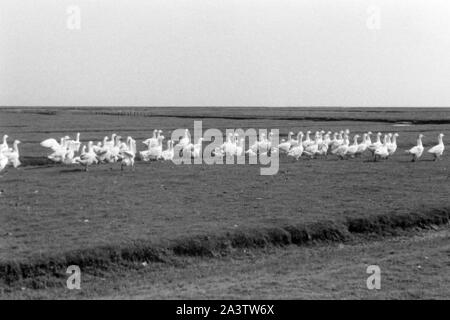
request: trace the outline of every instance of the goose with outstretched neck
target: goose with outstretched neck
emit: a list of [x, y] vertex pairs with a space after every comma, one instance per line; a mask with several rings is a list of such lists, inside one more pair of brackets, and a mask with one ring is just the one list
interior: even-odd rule
[[358, 145], [359, 147], [358, 140], [359, 136], [360, 135], [356, 134], [353, 139], [354, 139], [352, 145], [348, 147], [347, 151], [347, 155], [353, 158], [357, 152], [358, 150]]
[[321, 140], [321, 136], [320, 138], [321, 133], [320, 132], [316, 132], [311, 144], [310, 144], [306, 147], [304, 147], [304, 153], [312, 158], [313, 158], [316, 153], [318, 152], [319, 146]]
[[329, 143], [328, 143], [331, 151], [331, 148], [332, 150], [334, 144], [337, 143], [338, 132], [334, 132], [332, 136], [332, 139], [330, 139]]
[[375, 151], [381, 146], [382, 146], [381, 138], [382, 134], [381, 132], [378, 132], [376, 136], [376, 141], [368, 146], [368, 150], [372, 153], [372, 157], [375, 157]]
[[[91, 165], [95, 164], [98, 162], [96, 153], [94, 152], [93, 147], [93, 142], [89, 140], [88, 144], [88, 148], [87, 146], [88, 151], [86, 152], [82, 152], [80, 156], [76, 158], [76, 162], [77, 162], [85, 167], [85, 171], [88, 171], [88, 167]], [[83, 147], [83, 151], [85, 150], [84, 145]]]
[[332, 153], [335, 150], [344, 143], [344, 141], [343, 137], [344, 131], [340, 131], [339, 133], [336, 133], [336, 138], [334, 138], [331, 144], [330, 149]]
[[125, 144], [121, 149], [120, 153], [121, 163], [121, 172], [125, 166], [131, 166], [133, 172], [134, 170], [135, 159], [136, 151], [136, 143], [134, 139], [129, 136], [128, 136]]
[[115, 141], [117, 134], [113, 133], [111, 136], [111, 138], [108, 142], [108, 140], [105, 141], [104, 147], [108, 148], [109, 149], [113, 147], [114, 147]]
[[390, 157], [392, 155], [396, 152], [397, 148], [397, 138], [399, 135], [398, 133], [394, 133], [392, 136], [392, 141], [387, 145], [387, 149]]
[[385, 134], [383, 142], [375, 151], [374, 154], [374, 161], [377, 161], [377, 159], [386, 159], [389, 155], [388, 148], [389, 138], [390, 136]]
[[181, 148], [182, 149], [189, 145], [191, 142], [191, 138], [190, 133], [188, 129], [185, 129], [185, 132], [183, 138], [180, 139], [178, 145], [177, 143], [177, 147]]
[[148, 148], [150, 148], [150, 145], [152, 141], [156, 141], [157, 129], [154, 129], [153, 132], [152, 137], [147, 139], [141, 142], [146, 145], [147, 145]]
[[424, 136], [423, 134], [419, 134], [416, 146], [415, 146], [410, 149], [405, 151], [407, 153], [413, 156], [411, 161], [414, 162], [420, 158], [421, 157], [424, 150], [423, 144], [422, 143], [422, 139]]
[[203, 138], [199, 138], [197, 143], [193, 145], [192, 150], [191, 157], [196, 158], [201, 158], [202, 150], [202, 143], [204, 139]]
[[434, 161], [443, 159], [440, 157], [442, 157], [445, 147], [443, 141], [444, 134], [442, 133], [441, 132], [438, 136], [438, 144], [429, 149], [428, 152], [434, 156]]
[[167, 149], [163, 151], [161, 155], [162, 159], [167, 160], [173, 160], [174, 156], [173, 140], [168, 140], [167, 143]]
[[13, 148], [6, 151], [2, 153], [8, 160], [7, 166], [8, 164], [12, 165], [15, 169], [16, 168], [22, 163], [19, 160], [20, 155], [19, 154], [18, 144], [22, 143], [18, 140], [15, 140], [13, 144]]
[[311, 131], [308, 130], [306, 133], [305, 139], [302, 143], [304, 148], [305, 148], [314, 143], [311, 139], [310, 137]]
[[281, 143], [278, 145], [278, 149], [279, 149], [285, 152], [288, 152], [291, 147], [292, 143], [292, 135], [294, 134], [293, 132], [289, 132], [287, 141], [285, 141]]
[[8, 158], [1, 152], [0, 153], [0, 172], [3, 171], [6, 166], [7, 166], [8, 162]]
[[304, 149], [302, 141], [303, 139], [303, 132], [300, 131], [298, 137], [298, 144], [290, 149], [288, 153], [288, 156], [294, 157], [297, 160], [302, 156]]
[[332, 149], [332, 154], [333, 154], [337, 155], [340, 159], [344, 159], [345, 155], [346, 156], [349, 146], [349, 138], [347, 134], [345, 134], [343, 139], [343, 143], [338, 147], [333, 150]]
[[369, 144], [367, 138], [368, 140], [368, 133], [364, 133], [363, 136], [362, 142], [359, 144], [358, 145], [357, 152], [356, 150], [355, 156], [360, 156], [366, 151]]
[[[229, 133], [227, 137], [227, 141], [222, 145], [222, 147], [226, 155], [230, 157], [234, 156], [236, 152], [237, 143], [236, 142], [236, 137], [232, 134], [234, 133]], [[194, 147], [194, 143], [192, 146], [191, 144], [191, 149], [195, 148]]]
[[0, 153], [8, 150], [9, 148], [7, 143], [8, 135], [5, 134], [3, 137], [3, 142], [0, 146]]
[[291, 137], [291, 148], [297, 146], [298, 146], [299, 143], [302, 143], [302, 139], [300, 139], [300, 136], [304, 137], [303, 136], [303, 132], [301, 131], [299, 131], [296, 138], [298, 139], [292, 139]]
[[66, 141], [66, 145], [69, 150], [75, 152], [79, 152], [79, 150], [81, 145], [80, 138], [80, 133], [78, 132], [76, 136], [76, 139], [74, 140], [69, 139]]

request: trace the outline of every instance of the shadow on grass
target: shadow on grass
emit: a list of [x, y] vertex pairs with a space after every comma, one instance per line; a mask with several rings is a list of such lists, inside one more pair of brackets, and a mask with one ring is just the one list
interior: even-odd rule
[[75, 167], [77, 168], [73, 168], [63, 169], [58, 172], [61, 174], [67, 173], [80, 172], [85, 172], [85, 168], [81, 167]]

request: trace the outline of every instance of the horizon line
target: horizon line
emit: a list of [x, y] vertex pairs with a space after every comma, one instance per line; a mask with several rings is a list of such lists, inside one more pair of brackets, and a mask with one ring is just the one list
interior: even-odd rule
[[450, 108], [450, 104], [449, 106], [332, 106], [328, 105], [296, 106], [272, 106], [256, 105], [244, 106], [246, 105], [238, 106], [216, 105], [207, 106], [199, 105], [173, 105], [169, 106], [147, 105], [115, 105], [111, 106], [105, 105], [82, 105], [78, 106], [60, 105], [50, 105], [52, 106], [44, 105], [0, 105], [0, 108], [431, 108]]

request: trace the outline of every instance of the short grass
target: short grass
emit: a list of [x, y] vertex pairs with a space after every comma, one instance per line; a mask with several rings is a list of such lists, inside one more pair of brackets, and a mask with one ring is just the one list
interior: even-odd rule
[[[134, 269], [114, 269], [107, 272], [98, 271], [93, 273], [81, 271], [81, 290], [69, 290], [65, 287], [67, 275], [59, 279], [56, 285], [50, 288], [33, 290], [25, 284], [15, 290], [7, 289], [3, 292], [3, 298], [14, 299], [450, 299], [450, 263], [449, 259], [450, 247], [449, 226], [443, 229], [404, 235], [390, 238], [357, 239], [349, 243], [339, 243], [302, 246], [276, 247], [260, 249], [241, 249], [223, 257], [208, 258], [190, 257], [178, 257], [175, 262], [169, 265], [162, 263], [137, 264]], [[366, 280], [369, 275], [366, 271], [369, 265], [379, 265], [381, 272], [381, 290], [369, 290], [366, 285]]]
[[[302, 109], [236, 109], [161, 109], [124, 109], [120, 111], [108, 109], [8, 109], [0, 110], [0, 134], [8, 133], [12, 139], [20, 139], [24, 166], [18, 170], [7, 169], [0, 179], [0, 262], [25, 261], [104, 246], [117, 246], [122, 248], [143, 241], [164, 247], [173, 241], [200, 235], [220, 235], [241, 231], [320, 222], [341, 223], [351, 219], [379, 216], [403, 216], [413, 213], [421, 213], [449, 207], [450, 181], [450, 158], [446, 155], [442, 161], [434, 162], [426, 154], [421, 162], [411, 163], [402, 150], [415, 144], [416, 135], [420, 132], [426, 134], [425, 145], [434, 145], [438, 131], [450, 135], [450, 112], [447, 108], [435, 113], [419, 109], [403, 110], [395, 109], [384, 111], [347, 109], [342, 112], [331, 109], [306, 110]], [[192, 128], [194, 119], [203, 120], [203, 128], [279, 128], [282, 135], [290, 131], [323, 129], [332, 131], [348, 128], [354, 133], [368, 131], [399, 132], [399, 150], [390, 160], [375, 163], [366, 158], [339, 161], [335, 158], [295, 161], [282, 156], [279, 173], [274, 176], [261, 176], [257, 165], [187, 165], [177, 166], [170, 162], [137, 163], [135, 172], [127, 171], [121, 173], [118, 165], [100, 165], [85, 173], [78, 166], [34, 165], [46, 158], [47, 150], [39, 146], [39, 142], [46, 138], [82, 132], [82, 141], [99, 140], [115, 131], [123, 136], [132, 135], [138, 142], [150, 136], [154, 128], [161, 128], [167, 133], [176, 128]], [[394, 121], [423, 121], [419, 124], [403, 127], [392, 126]]]

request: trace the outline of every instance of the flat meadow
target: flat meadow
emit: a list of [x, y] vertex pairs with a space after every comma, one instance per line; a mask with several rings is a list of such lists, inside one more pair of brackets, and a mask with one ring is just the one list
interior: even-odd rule
[[[318, 223], [327, 226], [347, 225], [343, 232], [374, 232], [370, 228], [376, 220], [397, 229], [420, 226], [428, 214], [440, 212], [433, 222], [448, 221], [450, 205], [450, 158], [448, 150], [441, 161], [434, 162], [428, 153], [415, 163], [404, 151], [415, 145], [418, 133], [425, 134], [424, 143], [426, 148], [436, 144], [438, 133], [443, 132], [450, 140], [450, 109], [410, 109], [256, 108], [1, 108], [0, 113], [0, 135], [9, 134], [11, 143], [15, 138], [21, 141], [20, 147], [22, 166], [17, 170], [9, 168], [0, 173], [0, 263], [6, 266], [14, 262], [23, 265], [76, 252], [82, 255], [84, 251], [115, 247], [121, 250], [140, 244], [150, 247], [171, 248], [176, 244], [179, 252], [190, 255], [193, 250], [179, 245], [203, 239], [224, 239], [244, 245], [236, 239], [250, 233], [254, 237], [267, 231], [279, 228], [281, 236], [270, 231], [268, 237], [278, 244], [293, 242], [294, 232], [288, 232], [292, 226], [313, 226]], [[289, 131], [338, 131], [348, 128], [352, 134], [367, 132], [399, 132], [398, 150], [389, 160], [373, 162], [368, 154], [356, 159], [340, 160], [334, 155], [319, 159], [302, 158], [298, 161], [281, 154], [278, 174], [271, 176], [261, 176], [259, 165], [176, 165], [169, 161], [137, 162], [135, 172], [126, 168], [122, 173], [119, 164], [95, 165], [86, 173], [79, 165], [52, 164], [45, 158], [50, 152], [38, 144], [41, 140], [80, 133], [82, 142], [99, 141], [113, 133], [133, 137], [137, 142], [138, 150], [144, 150], [143, 140], [152, 136], [153, 129], [161, 129], [166, 137], [176, 128], [193, 128], [194, 120], [202, 120], [204, 129], [251, 128], [280, 129], [280, 138], [286, 138]], [[408, 223], [408, 217], [417, 222]]]

